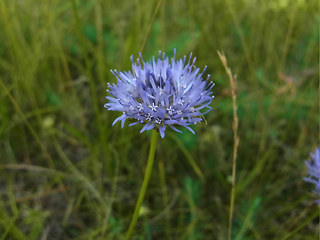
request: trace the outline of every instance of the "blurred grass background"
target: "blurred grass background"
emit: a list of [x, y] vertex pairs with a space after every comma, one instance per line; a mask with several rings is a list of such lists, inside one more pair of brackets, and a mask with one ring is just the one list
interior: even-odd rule
[[[218, 49], [225, 53], [232, 71], [237, 75], [239, 128], [240, 142], [238, 156], [237, 182], [232, 239], [279, 239], [316, 239], [319, 226], [318, 219], [319, 215], [311, 185], [301, 180], [308, 173], [304, 162], [319, 144], [319, 6], [316, 0], [238, 0], [200, 1], [166, 0], [135, 1], [123, 0], [72, 0], [68, 1], [0, 0], [0, 7], [0, 239], [122, 239], [128, 227], [142, 180], [149, 147], [149, 134], [139, 134], [139, 126], [120, 128], [120, 123], [111, 128], [111, 123], [119, 114], [106, 111], [104, 107], [107, 83], [115, 81], [109, 69], [128, 70], [131, 63], [129, 57], [142, 51], [145, 60], [163, 50], [171, 57], [175, 47], [179, 58], [192, 51], [197, 58], [197, 66], [203, 68], [206, 64], [215, 84], [214, 92], [213, 111], [206, 115], [207, 124], [196, 125], [196, 136], [186, 132], [182, 134], [171, 133], [158, 143], [153, 173], [135, 233], [135, 239], [214, 239], [225, 240], [227, 235], [232, 165], [232, 103], [227, 76], [217, 54]], [[198, 164], [203, 176], [190, 164], [190, 159]]]

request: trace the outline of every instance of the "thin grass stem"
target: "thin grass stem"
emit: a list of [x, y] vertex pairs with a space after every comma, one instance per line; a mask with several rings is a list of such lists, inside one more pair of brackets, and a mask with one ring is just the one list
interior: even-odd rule
[[170, 137], [175, 141], [182, 152], [185, 156], [189, 163], [193, 169], [194, 171], [202, 182], [206, 181], [203, 173], [200, 168], [197, 164], [195, 160], [194, 160], [192, 156], [183, 144], [179, 139], [179, 138], [174, 135], [175, 134], [170, 134]]
[[40, 139], [38, 135], [27, 119], [25, 115], [18, 104], [14, 97], [12, 96], [7, 87], [4, 83], [0, 77], [0, 84], [4, 90], [9, 99], [13, 105], [16, 111], [26, 125], [28, 129], [38, 144], [46, 159], [50, 168], [55, 170], [55, 166], [53, 160], [51, 156], [48, 152], [45, 146]]
[[140, 52], [142, 52], [145, 46], [147, 41], [152, 27], [154, 23], [155, 18], [158, 12], [162, 2], [162, 0], [158, 0], [154, 13], [150, 22], [148, 26], [148, 28], [144, 37], [143, 40], [142, 44], [140, 48]]
[[[250, 72], [253, 73], [254, 71], [253, 62], [250, 55], [249, 50], [249, 48], [244, 36], [244, 34], [239, 21], [238, 19], [235, 11], [230, 0], [225, 0], [227, 7], [229, 10], [236, 28], [236, 30], [239, 36], [241, 44], [243, 48], [244, 52], [248, 65]], [[225, 67], [227, 72], [227, 65], [223, 67]], [[228, 74], [230, 79], [231, 79], [229, 73]], [[230, 74], [231, 72], [229, 68]], [[233, 79], [232, 75], [231, 76]], [[221, 57], [220, 58], [221, 60]]]
[[[164, 165], [163, 161], [159, 161], [158, 165], [159, 169], [159, 173], [161, 186], [163, 199], [163, 203], [164, 207], [166, 207], [169, 201], [168, 202], [168, 197], [166, 183], [165, 174]], [[166, 211], [165, 214], [166, 219], [165, 223], [166, 231], [166, 239], [171, 239], [170, 228], [170, 216], [169, 211]]]
[[[299, 224], [295, 229], [288, 233], [282, 238], [281, 239], [281, 240], [285, 240], [290, 238], [291, 237], [303, 228], [308, 224], [314, 219], [317, 217], [319, 218], [320, 216], [319, 217], [319, 212], [317, 211], [315, 211], [311, 216], [307, 218], [304, 222], [300, 223]], [[319, 235], [318, 238], [319, 240]]]
[[233, 156], [232, 175], [232, 186], [230, 204], [229, 217], [228, 238], [230, 240], [231, 240], [232, 236], [232, 225], [233, 213], [235, 197], [236, 179], [236, 164], [238, 147], [239, 143], [238, 128], [238, 124], [239, 120], [237, 114], [237, 106], [236, 102], [237, 98], [236, 89], [236, 78], [232, 73], [229, 67], [228, 68], [227, 60], [224, 54], [223, 53], [221, 54], [218, 50], [218, 54], [222, 62], [230, 81], [231, 91], [232, 96], [233, 114], [233, 123], [232, 127], [234, 134]]

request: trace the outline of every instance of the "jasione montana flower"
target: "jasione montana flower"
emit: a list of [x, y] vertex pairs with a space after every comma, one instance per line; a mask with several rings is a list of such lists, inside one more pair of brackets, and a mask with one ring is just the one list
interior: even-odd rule
[[144, 124], [141, 132], [155, 128], [158, 128], [162, 138], [164, 137], [166, 128], [169, 127], [175, 131], [180, 132], [175, 126], [182, 126], [194, 133], [194, 131], [188, 126], [202, 121], [202, 115], [208, 112], [212, 109], [209, 105], [214, 97], [211, 91], [214, 85], [209, 79], [210, 75], [203, 79], [203, 75], [206, 68], [200, 73], [200, 69], [194, 66], [196, 58], [192, 58], [192, 52], [186, 63], [186, 56], [182, 59], [176, 60], [174, 55], [170, 62], [164, 53], [159, 52], [158, 60], [153, 57], [153, 61], [144, 62], [141, 54], [135, 63], [131, 55], [132, 71], [127, 71], [119, 72], [116, 70], [110, 70], [117, 79], [117, 84], [108, 84], [109, 88], [108, 92], [112, 95], [105, 97], [110, 101], [104, 105], [109, 110], [122, 112], [123, 114], [114, 121], [113, 126], [116, 122], [121, 121], [121, 127], [123, 127], [126, 119], [132, 118], [136, 121], [128, 125]]
[[[315, 152], [310, 154], [311, 158], [309, 161], [305, 161], [306, 165], [307, 165], [308, 169], [309, 176], [303, 179], [306, 181], [314, 184], [315, 186], [313, 192], [317, 194], [320, 198], [319, 180], [320, 176], [320, 171], [319, 148], [317, 148]], [[319, 199], [315, 202], [319, 203]]]

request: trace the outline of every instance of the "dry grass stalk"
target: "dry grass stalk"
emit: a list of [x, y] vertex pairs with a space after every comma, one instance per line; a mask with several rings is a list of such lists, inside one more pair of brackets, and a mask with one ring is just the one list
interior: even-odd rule
[[231, 196], [230, 205], [229, 218], [228, 239], [231, 240], [232, 226], [233, 213], [234, 205], [235, 194], [236, 180], [236, 163], [238, 147], [239, 143], [238, 128], [238, 124], [239, 120], [237, 114], [237, 101], [236, 80], [236, 76], [231, 74], [232, 73], [229, 67], [228, 68], [227, 60], [224, 54], [218, 51], [218, 53], [220, 60], [221, 60], [224, 67], [229, 78], [231, 89], [232, 100], [233, 106], [233, 123], [232, 127], [234, 134], [233, 155], [232, 179], [232, 185]]

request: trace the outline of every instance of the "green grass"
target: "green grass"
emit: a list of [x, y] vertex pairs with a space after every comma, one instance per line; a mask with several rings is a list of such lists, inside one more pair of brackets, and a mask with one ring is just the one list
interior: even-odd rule
[[137, 57], [140, 50], [146, 60], [162, 49], [171, 57], [175, 47], [179, 58], [192, 51], [197, 58], [197, 66], [203, 68], [206, 64], [215, 84], [213, 110], [206, 117], [207, 124], [196, 125], [196, 136], [186, 132], [182, 134], [169, 133], [157, 145], [154, 168], [134, 235], [136, 239], [179, 239], [184, 240], [227, 239], [232, 167], [233, 137], [232, 124], [233, 116], [229, 82], [216, 50], [223, 51], [228, 59], [229, 66], [237, 77], [239, 129], [239, 144], [232, 239], [277, 239], [312, 240], [319, 234], [319, 215], [311, 185], [301, 180], [308, 173], [304, 161], [319, 144], [319, 19], [317, 1], [254, 0], [194, 1], [155, 1], [73, 0], [67, 1], [1, 0], [0, 6], [0, 239], [84, 239], [123, 239], [129, 225], [145, 169], [151, 133], [139, 134], [139, 126], [121, 128], [118, 124], [111, 128], [111, 124], [118, 114], [104, 110], [107, 83], [115, 81], [109, 69], [126, 70], [130, 68], [130, 55]]

